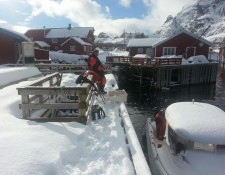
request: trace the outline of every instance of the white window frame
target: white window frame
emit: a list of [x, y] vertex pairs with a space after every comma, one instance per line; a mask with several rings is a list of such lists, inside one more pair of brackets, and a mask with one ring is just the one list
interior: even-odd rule
[[143, 53], [144, 48], [143, 50], [143, 48], [138, 48], [138, 52], [137, 50], [138, 53]]
[[[163, 55], [176, 55], [176, 47], [163, 47]], [[166, 50], [167, 48], [167, 52]], [[168, 50], [169, 50], [169, 51], [168, 52]], [[173, 52], [172, 53], [172, 51], [173, 51]]]
[[52, 38], [52, 43], [57, 43], [58, 42], [58, 38]]
[[75, 46], [73, 45], [71, 46], [70, 47], [70, 51], [75, 51]]

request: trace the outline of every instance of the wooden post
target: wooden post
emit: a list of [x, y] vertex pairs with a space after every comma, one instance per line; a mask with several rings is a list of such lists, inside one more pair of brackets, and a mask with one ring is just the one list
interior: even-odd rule
[[[30, 116], [30, 110], [28, 109], [22, 109], [23, 111], [22, 110], [23, 114], [23, 118], [29, 118]], [[22, 104], [29, 104], [29, 95], [22, 95]]]
[[86, 109], [86, 97], [87, 99], [86, 89], [81, 89], [78, 94], [78, 103], [81, 105], [81, 104], [85, 104], [85, 107], [82, 106], [79, 106], [79, 112], [78, 117], [80, 118], [81, 117], [85, 117]]

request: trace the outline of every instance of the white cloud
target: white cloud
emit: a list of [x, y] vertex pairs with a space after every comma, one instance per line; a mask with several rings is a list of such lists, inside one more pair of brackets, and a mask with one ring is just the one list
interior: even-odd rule
[[132, 0], [119, 0], [119, 3], [123, 6], [128, 8], [128, 6], [129, 8], [132, 2]]
[[[27, 17], [26, 21], [31, 21], [34, 17], [43, 13], [50, 17], [65, 17], [70, 20], [74, 23], [80, 26], [90, 26], [95, 28], [95, 34], [98, 34], [100, 32], [105, 32], [121, 34], [125, 30], [129, 32], [136, 32], [134, 31], [143, 32], [147, 32], [151, 33], [156, 31], [162, 26], [166, 19], [168, 15], [176, 15], [177, 12], [181, 10], [183, 6], [192, 0], [172, 0], [168, 1], [162, 0], [141, 0], [146, 6], [149, 10], [146, 16], [141, 19], [135, 18], [111, 19], [110, 8], [107, 6], [102, 6], [95, 1], [91, 0], [60, 0], [62, 1], [48, 0], [43, 1], [37, 0], [26, 0], [32, 9], [31, 15]], [[133, 0], [119, 0], [120, 4], [126, 7], [130, 6]]]
[[9, 23], [7, 21], [3, 20], [0, 19], [0, 24], [4, 24]]
[[105, 12], [109, 14], [110, 12], [110, 8], [107, 6], [105, 6]]
[[164, 0], [143, 0], [146, 4], [150, 4], [151, 1], [151, 3], [154, 7], [151, 9], [153, 14], [157, 14], [161, 13], [160, 17], [161, 16], [164, 17], [170, 15], [174, 16], [178, 13], [177, 12], [181, 11], [183, 6], [186, 4], [190, 3], [190, 2], [194, 0], [168, 0], [170, 1]]
[[24, 26], [16, 25], [11, 27], [12, 29], [13, 30], [23, 34], [28, 30], [31, 28]]
[[153, 30], [158, 30], [163, 24], [166, 20], [168, 16], [169, 15], [176, 16], [177, 13], [181, 11], [183, 6], [190, 3], [190, 2], [194, 0], [168, 0], [170, 1], [162, 0], [143, 0], [143, 3], [149, 8], [148, 15], [144, 17], [144, 20], [148, 21], [150, 24], [149, 24]]

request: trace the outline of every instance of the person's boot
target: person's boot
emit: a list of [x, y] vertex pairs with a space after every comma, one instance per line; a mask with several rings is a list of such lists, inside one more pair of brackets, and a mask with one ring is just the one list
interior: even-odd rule
[[103, 88], [102, 84], [100, 84], [99, 89], [99, 93], [102, 94], [106, 94], [108, 92], [104, 91], [104, 86]]

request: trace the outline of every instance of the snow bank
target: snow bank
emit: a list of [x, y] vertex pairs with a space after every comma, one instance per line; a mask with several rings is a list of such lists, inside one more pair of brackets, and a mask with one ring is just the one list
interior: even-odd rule
[[3, 86], [16, 81], [29, 78], [35, 76], [41, 75], [41, 72], [35, 67], [16, 67], [0, 66], [0, 78], [1, 76], [0, 86]]
[[70, 54], [57, 52], [51, 51], [49, 51], [49, 56], [51, 60], [53, 63], [66, 64], [86, 64], [85, 59], [88, 58], [88, 55], [82, 55]]
[[[16, 88], [24, 86], [31, 82], [24, 81], [7, 87], [0, 89], [0, 96], [1, 100], [0, 111], [1, 120], [0, 125], [0, 170], [2, 175], [9, 175], [13, 174], [20, 175], [99, 175], [135, 175], [150, 174], [148, 167], [136, 135], [124, 105], [121, 110], [120, 104], [111, 102], [103, 103], [99, 97], [95, 103], [99, 105], [104, 109], [106, 116], [103, 120], [91, 121], [86, 125], [75, 122], [50, 122], [42, 123], [21, 119], [23, 113], [19, 108], [19, 104], [21, 100]], [[6, 79], [10, 82], [28, 77], [39, 73], [36, 68], [31, 67], [27, 68], [7, 68], [1, 67], [0, 72], [1, 80]], [[71, 74], [63, 74], [62, 85], [70, 86], [74, 86], [77, 75]], [[107, 74], [106, 77], [107, 78], [106, 89], [111, 90], [118, 88], [113, 74]], [[121, 124], [121, 116], [125, 116], [126, 134]], [[129, 149], [133, 155], [133, 159], [138, 164], [134, 166], [129, 153]], [[129, 147], [127, 144], [127, 137], [129, 141]]]
[[134, 58], [151, 58], [149, 55], [145, 54], [136, 54], [136, 55], [132, 57]]
[[198, 56], [193, 56], [188, 58], [187, 61], [191, 64], [196, 64], [209, 63], [209, 61], [207, 59], [204, 55], [196, 55]]
[[[185, 64], [202, 64], [209, 63], [209, 62], [205, 56], [203, 55], [196, 55], [198, 56], [194, 56], [187, 58], [189, 59], [182, 58], [182, 62], [183, 66]], [[212, 56], [212, 60], [215, 60], [214, 56], [216, 55]]]

